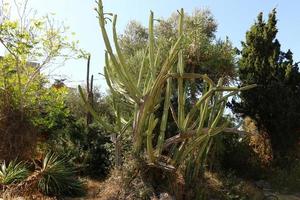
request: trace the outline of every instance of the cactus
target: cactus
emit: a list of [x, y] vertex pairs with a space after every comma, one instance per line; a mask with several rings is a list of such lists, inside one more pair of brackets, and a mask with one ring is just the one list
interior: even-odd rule
[[[94, 97], [93, 90], [93, 74], [91, 77], [91, 81], [90, 78], [90, 61], [91, 57], [92, 56], [88, 55], [87, 60], [87, 69], [86, 86], [86, 91], [88, 103], [93, 107], [93, 95]], [[86, 117], [86, 124], [88, 125], [92, 123], [93, 119], [91, 113], [88, 111], [87, 110]]]
[[[159, 167], [168, 170], [184, 169], [186, 176], [196, 177], [203, 167], [208, 153], [214, 137], [219, 133], [229, 131], [226, 123], [221, 124], [221, 120], [228, 97], [232, 96], [242, 90], [249, 89], [256, 86], [254, 85], [241, 88], [231, 87], [224, 86], [221, 78], [216, 85], [206, 74], [185, 73], [184, 66], [183, 50], [181, 47], [181, 43], [184, 37], [183, 29], [184, 9], [179, 10], [178, 38], [170, 50], [167, 58], [163, 63], [159, 63], [155, 57], [155, 40], [153, 30], [154, 16], [153, 12], [150, 13], [149, 24], [149, 41], [139, 73], [139, 77], [134, 77], [130, 74], [126, 59], [123, 55], [118, 43], [116, 27], [117, 16], [113, 15], [112, 26], [113, 32], [114, 49], [111, 44], [106, 29], [107, 20], [112, 14], [108, 13], [104, 13], [101, 0], [99, 0], [98, 7], [99, 23], [103, 39], [106, 47], [104, 72], [106, 80], [114, 100], [119, 94], [126, 99], [129, 106], [134, 106], [133, 120], [125, 123], [121, 119], [119, 109], [115, 101], [114, 106], [116, 110], [117, 126], [113, 126], [109, 124], [105, 124], [100, 120], [103, 126], [118, 134], [122, 134], [124, 127], [132, 126], [134, 154], [135, 156], [144, 160], [150, 165]], [[202, 79], [204, 84], [204, 90], [199, 98], [190, 110], [186, 110], [186, 104], [185, 100], [187, 96], [184, 89], [184, 82]], [[166, 139], [166, 134], [167, 120], [170, 112], [178, 127], [179, 133], [172, 137]], [[178, 108], [176, 112], [171, 103], [171, 97], [177, 94]], [[155, 115], [155, 111], [163, 104], [163, 113], [160, 119]], [[145, 81], [142, 83], [141, 79], [145, 72], [147, 75]], [[98, 115], [93, 110], [91, 114]], [[88, 110], [92, 107], [87, 105]], [[148, 59], [149, 62], [143, 62]]]

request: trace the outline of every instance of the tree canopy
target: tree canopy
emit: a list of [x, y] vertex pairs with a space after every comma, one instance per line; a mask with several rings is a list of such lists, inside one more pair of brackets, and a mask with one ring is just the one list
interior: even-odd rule
[[[182, 46], [185, 64], [185, 72], [190, 73], [197, 73], [208, 74], [215, 82], [221, 77], [225, 77], [225, 83], [227, 83], [235, 77], [235, 51], [227, 37], [225, 40], [217, 39], [215, 35], [217, 28], [217, 24], [211, 12], [207, 9], [199, 10], [200, 9], [194, 11], [191, 15], [187, 15], [184, 20], [184, 29]], [[123, 34], [121, 34], [119, 39], [121, 49], [129, 59], [128, 60], [130, 66], [132, 66], [132, 73], [138, 77], [137, 73], [144, 55], [149, 47], [147, 42], [149, 37], [148, 33], [148, 29], [136, 21], [131, 21], [127, 26]], [[166, 19], [157, 19], [154, 31], [154, 36], [155, 40], [154, 47], [156, 51], [155, 59], [157, 63], [163, 63], [168, 55], [168, 51], [176, 40], [178, 33], [178, 18], [176, 12], [172, 16]], [[195, 99], [195, 96], [201, 92], [202, 80], [194, 80], [196, 84], [188, 83], [186, 84], [186, 88], [192, 99]], [[148, 57], [145, 62], [149, 62]]]

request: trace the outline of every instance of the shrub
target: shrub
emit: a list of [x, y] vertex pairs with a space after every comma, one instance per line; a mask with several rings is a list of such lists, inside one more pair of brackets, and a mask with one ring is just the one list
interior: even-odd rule
[[53, 153], [48, 153], [43, 160], [41, 170], [41, 177], [38, 183], [38, 187], [41, 192], [47, 195], [56, 196], [81, 196], [85, 194], [84, 186], [82, 181], [78, 180], [75, 176], [76, 171], [68, 162], [66, 157], [61, 157]]
[[54, 152], [58, 152], [62, 153], [70, 158], [70, 162], [74, 165], [77, 166], [80, 173], [82, 175], [92, 176], [97, 178], [101, 178], [105, 177], [108, 173], [110, 169], [113, 157], [111, 153], [113, 151], [111, 143], [109, 137], [104, 134], [106, 134], [99, 126], [99, 124], [95, 123], [91, 124], [87, 128], [85, 123], [84, 118], [76, 119], [72, 117], [67, 120], [68, 122], [64, 127], [51, 136], [47, 142], [47, 145], [43, 148], [50, 149]]
[[300, 160], [297, 160], [293, 162], [290, 169], [286, 169], [278, 168], [274, 169], [272, 173], [270, 174], [269, 179], [273, 188], [280, 191], [287, 192], [299, 192], [300, 184]]
[[258, 179], [262, 178], [264, 170], [261, 160], [253, 150], [251, 146], [249, 146], [249, 142], [247, 137], [242, 138], [235, 134], [224, 134], [219, 136], [219, 149], [217, 157], [221, 170], [229, 171], [233, 170], [236, 174], [245, 178]]
[[[10, 87], [2, 90], [0, 80], [0, 139], [0, 160], [11, 161], [17, 157], [25, 160], [30, 158], [35, 149], [34, 148], [36, 144], [36, 131], [33, 127], [30, 121], [30, 117], [27, 109], [25, 109], [26, 115], [24, 116], [21, 111], [18, 107], [15, 102], [15, 91]], [[1, 69], [1, 63], [0, 66]]]
[[8, 166], [5, 161], [0, 165], [0, 185], [8, 185], [14, 183], [19, 182], [25, 179], [29, 174], [29, 172], [27, 168], [26, 169], [26, 164], [23, 162], [19, 162], [16, 160], [12, 160], [14, 161], [9, 162]]

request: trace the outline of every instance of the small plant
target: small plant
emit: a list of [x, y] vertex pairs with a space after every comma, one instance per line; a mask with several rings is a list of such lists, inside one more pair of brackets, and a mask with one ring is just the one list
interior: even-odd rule
[[9, 162], [8, 166], [5, 161], [1, 164], [0, 169], [0, 185], [6, 185], [22, 181], [23, 180], [28, 176], [29, 172], [27, 168], [26, 169], [26, 164], [23, 162], [17, 162], [17, 160], [12, 160], [14, 161]]
[[48, 153], [43, 160], [41, 170], [41, 177], [38, 183], [38, 187], [41, 192], [47, 195], [56, 196], [81, 196], [85, 194], [84, 186], [82, 181], [78, 180], [74, 175], [76, 172], [74, 168], [68, 163], [67, 159], [59, 156], [53, 153]]

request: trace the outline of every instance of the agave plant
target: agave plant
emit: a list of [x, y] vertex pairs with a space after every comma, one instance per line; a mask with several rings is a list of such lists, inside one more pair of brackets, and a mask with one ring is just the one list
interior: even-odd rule
[[[184, 9], [179, 10], [178, 38], [169, 51], [167, 59], [161, 63], [159, 60], [159, 49], [157, 52], [155, 47], [154, 26], [154, 16], [153, 12], [150, 13], [149, 24], [149, 39], [148, 46], [145, 52], [143, 61], [140, 65], [139, 77], [134, 77], [130, 72], [130, 66], [127, 65], [127, 58], [123, 56], [122, 51], [118, 43], [116, 27], [117, 16], [113, 15], [112, 26], [114, 49], [111, 44], [106, 29], [107, 19], [113, 14], [109, 13], [104, 13], [101, 0], [99, 0], [97, 9], [102, 36], [106, 47], [104, 72], [107, 84], [114, 99], [114, 107], [116, 110], [117, 126], [104, 123], [99, 116], [90, 106], [84, 96], [80, 86], [79, 90], [87, 108], [102, 125], [109, 131], [121, 135], [128, 126], [132, 126], [133, 134], [132, 132], [134, 150], [134, 154], [137, 158], [141, 158], [149, 165], [154, 166], [168, 170], [173, 170], [182, 169], [187, 178], [197, 177], [199, 173], [205, 166], [207, 155], [213, 142], [213, 137], [222, 132], [227, 132], [238, 131], [226, 127], [228, 123], [221, 121], [228, 97], [234, 95], [240, 91], [255, 87], [255, 85], [248, 86], [240, 88], [224, 86], [222, 77], [216, 84], [206, 74], [186, 73], [185, 69], [182, 45], [181, 44], [184, 37], [183, 29]], [[202, 93], [195, 104], [188, 111], [185, 100], [188, 96], [184, 89], [186, 83], [197, 79], [201, 79], [204, 85]], [[130, 106], [134, 107], [133, 121], [125, 121], [120, 114], [120, 106]], [[178, 134], [166, 139], [169, 114], [177, 126]], [[178, 108], [174, 109], [170, 99], [175, 96], [177, 99]], [[163, 112], [162, 116], [156, 116], [155, 113], [161, 105], [163, 108]], [[126, 100], [122, 104], [115, 100], [121, 96]], [[146, 77], [144, 81], [141, 80]]]
[[85, 194], [84, 186], [82, 181], [78, 180], [75, 176], [76, 170], [70, 165], [65, 157], [61, 157], [53, 153], [48, 152], [43, 160], [42, 165], [40, 170], [41, 174], [40, 178], [38, 182], [38, 187], [41, 192], [47, 195], [64, 196], [81, 196]]
[[29, 174], [29, 172], [24, 162], [19, 162], [16, 160], [12, 160], [14, 161], [9, 162], [8, 166], [5, 161], [2, 164], [1, 162], [0, 171], [0, 185], [8, 185], [10, 184], [19, 182], [25, 179]]

